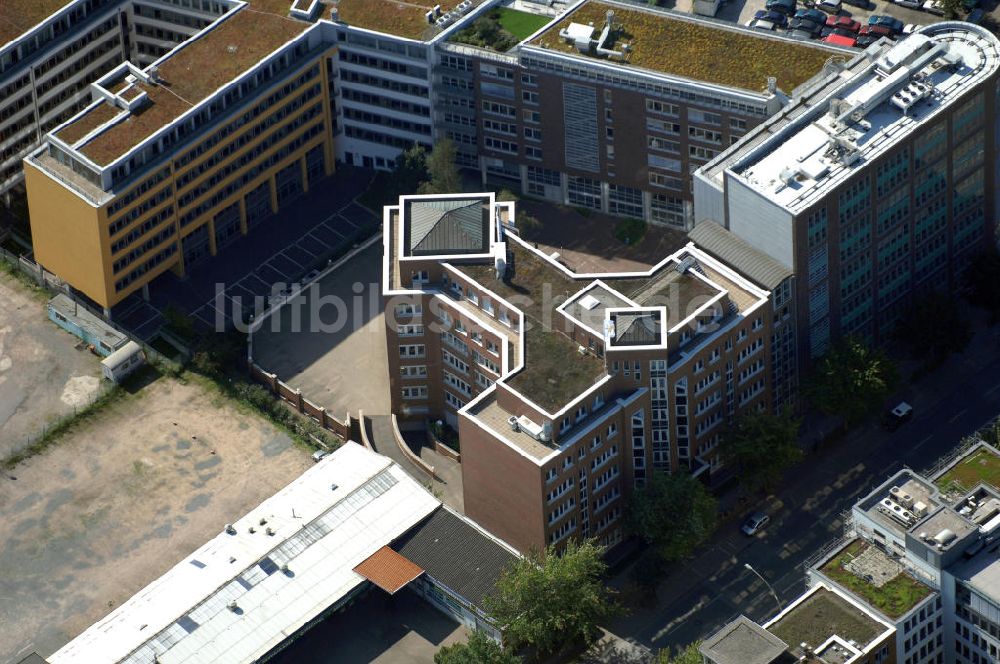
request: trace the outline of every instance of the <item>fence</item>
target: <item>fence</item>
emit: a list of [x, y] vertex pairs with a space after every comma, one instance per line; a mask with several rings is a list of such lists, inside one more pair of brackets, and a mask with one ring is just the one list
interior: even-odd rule
[[330, 431], [345, 440], [352, 440], [356, 425], [349, 412], [344, 421], [339, 420], [332, 415], [323, 407], [317, 405], [302, 396], [301, 391], [290, 386], [278, 379], [276, 374], [267, 372], [255, 363], [251, 362], [249, 369], [251, 379], [269, 389], [271, 393], [290, 405], [298, 412], [311, 418], [324, 429]]

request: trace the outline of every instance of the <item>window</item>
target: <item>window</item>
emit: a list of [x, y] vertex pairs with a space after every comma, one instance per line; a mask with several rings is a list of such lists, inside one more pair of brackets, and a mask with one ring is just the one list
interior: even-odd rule
[[405, 365], [400, 367], [400, 373], [402, 378], [405, 379], [422, 378], [427, 376], [427, 370], [426, 365]]
[[420, 399], [427, 399], [427, 386], [413, 386], [411, 387], [402, 387], [402, 393], [403, 399], [409, 400]]
[[424, 333], [424, 326], [419, 324], [406, 324], [404, 325], [398, 325], [397, 332], [398, 336], [405, 337], [422, 336]]
[[677, 116], [679, 113], [679, 109], [677, 105], [656, 100], [646, 99], [646, 108], [647, 112], [673, 116]]
[[425, 344], [412, 344], [410, 345], [400, 345], [399, 348], [400, 358], [419, 358], [424, 357], [425, 351]]

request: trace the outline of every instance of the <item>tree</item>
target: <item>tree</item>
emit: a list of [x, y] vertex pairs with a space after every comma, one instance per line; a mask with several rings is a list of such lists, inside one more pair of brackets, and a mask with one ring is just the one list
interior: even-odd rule
[[925, 366], [934, 366], [942, 362], [951, 352], [962, 352], [972, 337], [970, 323], [962, 314], [955, 299], [938, 292], [932, 292], [916, 300], [897, 323], [894, 332], [894, 337], [905, 346], [912, 357], [923, 359]]
[[897, 375], [894, 366], [881, 351], [873, 350], [853, 339], [847, 337], [829, 350], [815, 366], [807, 391], [810, 399], [821, 411], [829, 415], [838, 415], [842, 417], [847, 428], [859, 422], [874, 408], [879, 407], [894, 385]]
[[786, 409], [778, 415], [762, 412], [755, 412], [742, 415], [722, 437], [720, 451], [727, 463], [732, 463], [740, 468], [740, 481], [752, 491], [773, 488], [785, 470], [801, 458], [802, 452], [798, 443], [799, 421]]
[[630, 530], [655, 548], [664, 561], [680, 560], [688, 556], [712, 534], [718, 522], [717, 502], [701, 482], [687, 473], [682, 472], [674, 474], [655, 473], [643, 488], [634, 492], [630, 500], [628, 512]]
[[395, 187], [399, 193], [407, 194], [415, 192], [428, 177], [427, 155], [424, 148], [418, 144], [414, 144], [411, 148], [401, 153], [396, 160], [394, 176]]
[[621, 609], [610, 595], [602, 580], [607, 570], [602, 549], [590, 539], [579, 544], [571, 540], [560, 555], [551, 546], [543, 553], [534, 551], [516, 562], [498, 581], [496, 593], [485, 600], [486, 608], [503, 634], [505, 642], [513, 649], [528, 647], [542, 653], [552, 653], [578, 645], [590, 646], [600, 636], [598, 623], [619, 613]]
[[937, 0], [937, 2], [944, 14], [945, 18], [950, 20], [956, 18], [960, 15], [960, 11], [964, 8], [963, 0]]
[[970, 263], [965, 272], [964, 280], [969, 292], [968, 301], [975, 306], [985, 309], [990, 312], [995, 322], [1000, 316], [1000, 289], [996, 286], [1000, 281], [1000, 253], [993, 248], [977, 255]]
[[462, 188], [461, 178], [456, 165], [456, 149], [454, 143], [448, 139], [443, 139], [437, 143], [427, 159], [427, 168], [430, 181], [422, 183], [419, 189], [420, 193], [429, 194], [443, 194], [460, 192]]
[[521, 658], [514, 654], [507, 651], [483, 631], [477, 629], [471, 633], [467, 643], [459, 643], [449, 646], [444, 646], [434, 655], [434, 664], [520, 664]]
[[674, 657], [670, 656], [670, 651], [666, 650], [660, 650], [657, 659], [657, 664], [703, 664], [703, 658], [699, 651], [700, 641], [688, 645], [686, 648], [677, 651]]

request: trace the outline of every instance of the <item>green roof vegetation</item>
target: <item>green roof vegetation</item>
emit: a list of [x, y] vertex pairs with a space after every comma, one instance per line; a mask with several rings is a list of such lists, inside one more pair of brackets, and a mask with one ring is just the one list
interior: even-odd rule
[[59, 9], [68, 4], [69, 0], [3, 0], [0, 9], [0, 48], [43, 21]]
[[525, 346], [525, 367], [508, 381], [512, 387], [540, 406], [551, 412], [558, 410], [595, 383], [605, 371], [604, 361], [590, 354], [582, 355], [578, 352], [578, 344], [554, 328], [563, 319], [555, 311], [556, 307], [588, 282], [574, 281], [556, 270], [531, 252], [512, 241], [507, 245], [513, 255], [514, 275], [508, 282], [497, 279], [494, 266], [488, 265], [461, 265], [455, 266], [478, 283], [512, 302], [523, 311], [526, 319]]
[[846, 569], [845, 565], [856, 557], [871, 545], [863, 540], [855, 540], [825, 564], [820, 570], [826, 576], [865, 601], [888, 617], [894, 619], [903, 615], [931, 593], [930, 588], [902, 572], [882, 585], [878, 586]]
[[806, 643], [813, 647], [817, 647], [832, 636], [837, 635], [846, 640], [867, 645], [886, 628], [836, 594], [822, 587], [790, 611], [776, 623], [770, 626], [767, 630], [788, 644], [795, 646], [801, 643]]
[[454, 34], [449, 40], [452, 41], [490, 49], [500, 52], [508, 51], [549, 22], [552, 18], [506, 8], [499, 8], [488, 11], [469, 27]]
[[616, 64], [628, 64], [686, 78], [758, 92], [765, 89], [768, 77], [775, 76], [782, 91], [790, 92], [820, 71], [827, 59], [839, 53], [822, 47], [795, 43], [787, 40], [765, 37], [740, 28], [713, 27], [703, 23], [653, 10], [631, 9], [590, 1], [534, 39], [534, 44], [557, 51], [579, 53], [575, 46], [560, 37], [559, 32], [573, 23], [594, 25], [596, 38], [605, 24], [607, 11], [614, 11], [614, 25], [617, 31], [612, 43], [604, 45], [618, 51], [627, 43], [631, 49], [624, 60], [612, 60]]
[[985, 483], [1000, 491], [1000, 457], [987, 448], [982, 448], [962, 460], [935, 480], [935, 484], [944, 492], [969, 490], [980, 483]]
[[[338, 0], [339, 20], [348, 25], [407, 38], [419, 40], [437, 33], [438, 28], [426, 21], [426, 13], [433, 8], [436, 3], [428, 0], [409, 0], [405, 1], [389, 0]], [[442, 10], [446, 12], [456, 3], [450, 5], [442, 4]]]

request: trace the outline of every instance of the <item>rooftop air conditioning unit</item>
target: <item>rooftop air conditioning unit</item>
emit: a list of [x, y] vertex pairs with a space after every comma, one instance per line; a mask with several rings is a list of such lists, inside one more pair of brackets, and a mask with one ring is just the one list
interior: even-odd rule
[[507, 420], [509, 425], [514, 432], [520, 432], [520, 427], [517, 416], [511, 415]]
[[577, 350], [580, 355], [586, 355], [587, 353], [587, 349], [584, 345], [579, 345]]

